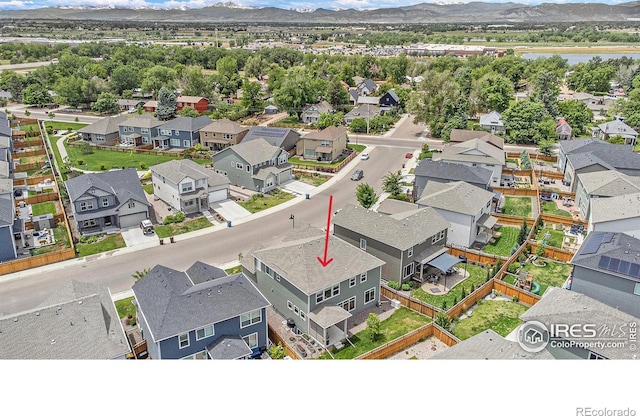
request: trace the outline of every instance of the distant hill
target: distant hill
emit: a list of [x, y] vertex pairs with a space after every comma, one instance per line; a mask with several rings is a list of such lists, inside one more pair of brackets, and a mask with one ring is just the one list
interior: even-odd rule
[[370, 10], [357, 10], [353, 9], [337, 10], [317, 9], [313, 11], [304, 10], [300, 11], [288, 10], [272, 7], [244, 7], [229, 3], [220, 3], [216, 5], [197, 9], [157, 9], [145, 8], [141, 9], [56, 7], [31, 10], [4, 10], [0, 16], [0, 20], [13, 19], [46, 19], [120, 21], [186, 22], [312, 23], [512, 23], [621, 22], [640, 19], [640, 2], [635, 1], [616, 5], [596, 3], [569, 3], [563, 4], [545, 3], [533, 6], [516, 3], [496, 3], [476, 2], [444, 5], [424, 3], [411, 6]]

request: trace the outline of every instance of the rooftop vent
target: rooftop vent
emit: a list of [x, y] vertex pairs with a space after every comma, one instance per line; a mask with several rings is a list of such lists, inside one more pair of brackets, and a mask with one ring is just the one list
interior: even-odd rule
[[36, 316], [40, 316], [40, 312], [38, 312], [40, 311], [36, 312], [35, 316], [36, 314]]
[[54, 345], [56, 342], [56, 340], [54, 339], [51, 340], [51, 345]]
[[14, 322], [18, 322], [18, 318], [17, 317], [13, 319]]

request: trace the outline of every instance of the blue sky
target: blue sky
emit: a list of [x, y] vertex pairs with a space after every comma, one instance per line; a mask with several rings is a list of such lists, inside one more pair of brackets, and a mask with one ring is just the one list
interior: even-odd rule
[[[0, 10], [21, 9], [27, 9], [56, 6], [80, 6], [125, 7], [134, 8], [145, 7], [168, 8], [199, 8], [219, 3], [222, 0], [0, 0]], [[329, 9], [344, 8], [367, 9], [381, 8], [381, 2], [374, 0], [323, 0], [319, 1], [301, 0], [240, 0], [234, 2], [237, 4], [262, 7], [269, 6], [284, 8], [303, 8], [307, 9], [324, 8]], [[464, 3], [467, 1], [445, 0], [436, 1], [406, 0], [387, 0], [382, 7], [395, 7], [423, 3]], [[554, 3], [601, 3], [614, 4], [623, 3], [625, 0], [561, 0]], [[544, 1], [529, 0], [515, 1], [514, 2], [526, 4], [537, 4]], [[510, 0], [493, 0], [487, 2], [502, 3]]]

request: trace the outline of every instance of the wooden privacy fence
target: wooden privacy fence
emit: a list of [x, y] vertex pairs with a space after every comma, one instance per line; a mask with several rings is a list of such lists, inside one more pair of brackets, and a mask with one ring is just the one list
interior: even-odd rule
[[433, 335], [449, 347], [453, 346], [460, 342], [460, 340], [448, 331], [434, 323], [433, 326]]
[[541, 215], [541, 219], [546, 222], [557, 224], [561, 224], [563, 225], [570, 226], [575, 223], [579, 223], [586, 227], [587, 227], [588, 223], [580, 219], [561, 216], [556, 215], [552, 214], [543, 213]]
[[53, 201], [57, 201], [59, 198], [58, 194], [54, 192], [49, 193], [45, 193], [27, 197], [20, 200], [15, 201], [17, 207], [21, 201], [27, 204], [35, 204], [45, 202]]
[[32, 163], [20, 164], [15, 167], [15, 172], [25, 172], [32, 169], [38, 169], [42, 168], [45, 164], [45, 162], [36, 162]]
[[530, 218], [526, 218], [507, 215], [503, 214], [493, 213], [491, 214], [498, 219], [497, 223], [501, 225], [508, 226], [515, 226], [519, 227], [523, 225], [523, 221], [526, 221], [528, 227], [532, 227], [535, 221], [534, 219]]
[[510, 297], [517, 296], [519, 302], [527, 305], [532, 306], [540, 300], [540, 296], [537, 295], [516, 287], [507, 283], [503, 281], [496, 280], [494, 283], [493, 288], [506, 296]]
[[75, 251], [72, 247], [64, 250], [51, 253], [48, 253], [32, 257], [15, 260], [3, 263], [0, 264], [0, 275], [3, 275], [16, 272], [41, 266], [57, 262], [75, 258]]
[[[161, 156], [184, 157], [184, 150], [176, 151], [168, 151], [147, 149], [139, 147], [131, 147], [111, 146], [91, 144], [91, 147], [99, 149], [117, 152], [143, 154]], [[211, 159], [211, 157], [205, 154], [201, 154], [194, 151], [191, 156], [197, 159]], [[67, 141], [67, 146], [78, 147], [83, 143], [80, 139], [75, 141]]]
[[542, 170], [542, 172], [539, 170], [536, 172], [539, 177], [544, 177], [558, 180], [562, 180], [564, 179], [564, 175], [563, 173], [550, 171]]
[[12, 157], [15, 159], [19, 159], [21, 157], [29, 157], [42, 155], [46, 155], [46, 151], [43, 147], [39, 149], [29, 150], [28, 151], [20, 152], [16, 152], [12, 153]]
[[[565, 262], [569, 262], [573, 257], [574, 253], [566, 250], [554, 247], [546, 246], [545, 247], [544, 257], [561, 261]], [[529, 244], [532, 253], [536, 253], [539, 243], [537, 242], [530, 242]]]
[[277, 332], [277, 331], [272, 328], [271, 325], [268, 325], [268, 336], [272, 343], [281, 345], [284, 347], [286, 355], [293, 359], [301, 359], [290, 347], [282, 338]]
[[408, 333], [385, 344], [361, 355], [354, 359], [367, 359], [371, 360], [378, 359], [384, 359], [401, 351], [413, 345], [414, 345], [432, 335], [434, 331], [432, 323], [426, 325]]
[[[533, 162], [536, 160], [546, 161], [549, 162], [553, 162], [553, 163], [557, 162], [557, 157], [554, 155], [548, 156], [541, 154], [533, 152], [534, 153], [528, 153], [528, 154], [532, 161]], [[522, 153], [518, 152], [506, 152], [507, 159], [508, 158], [514, 158], [519, 159]]]
[[498, 258], [502, 258], [499, 256], [491, 255], [480, 252], [454, 247], [448, 247], [448, 253], [455, 257], [459, 257], [460, 255], [464, 255], [467, 259], [469, 261], [481, 264], [490, 264], [492, 265], [496, 263]]
[[[53, 218], [55, 223], [57, 224], [61, 222], [66, 222], [66, 215], [62, 213], [58, 214], [55, 214]], [[33, 222], [31, 221], [25, 221], [25, 228], [28, 229], [33, 229], [34, 227]], [[71, 236], [69, 234], [70, 239], [72, 240]]]
[[[52, 180], [50, 181], [55, 181], [55, 177], [52, 175], [43, 175], [45, 176], [40, 176], [30, 177], [26, 178], [26, 183], [28, 185], [35, 185], [44, 182], [48, 179]], [[16, 186], [21, 186], [24, 184], [25, 180], [23, 179], [18, 179], [13, 181], [13, 185]]]
[[538, 194], [536, 189], [515, 188], [509, 187], [493, 187], [492, 189], [503, 194], [503, 195], [514, 196], [537, 197]]
[[469, 294], [446, 312], [449, 317], [454, 318], [460, 315], [463, 309], [468, 309], [476, 303], [478, 299], [481, 299], [488, 295], [492, 291], [493, 285], [493, 280], [491, 279], [487, 282], [486, 282], [477, 289]]
[[380, 294], [385, 297], [392, 300], [400, 300], [401, 305], [420, 313], [433, 319], [437, 313], [441, 311], [440, 309], [432, 305], [430, 305], [417, 299], [408, 297], [398, 291], [392, 289], [385, 285], [381, 285], [381, 289]]
[[541, 187], [543, 188], [539, 188], [540, 193], [544, 193], [550, 195], [555, 193], [556, 194], [560, 196], [558, 197], [568, 197], [572, 199], [575, 199], [575, 193], [571, 192], [562, 191], [558, 189], [554, 188], [549, 188]]

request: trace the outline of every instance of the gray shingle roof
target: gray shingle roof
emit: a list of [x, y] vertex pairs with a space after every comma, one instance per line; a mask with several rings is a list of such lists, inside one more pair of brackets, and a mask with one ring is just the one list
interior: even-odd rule
[[254, 251], [253, 255], [273, 269], [306, 294], [310, 295], [347, 279], [376, 268], [382, 266], [385, 262], [334, 236], [329, 237], [328, 253], [327, 258], [333, 258], [332, 262], [324, 268], [316, 258], [324, 256], [325, 237], [321, 236], [281, 243], [271, 247]]
[[4, 179], [0, 179], [0, 196], [1, 194], [12, 193], [13, 191], [13, 181], [12, 179], [2, 178]]
[[462, 181], [447, 183], [440, 183], [431, 181], [427, 183], [422, 194], [424, 196], [416, 202], [420, 206], [429, 206], [437, 209], [441, 209], [461, 213], [467, 215], [477, 215], [486, 205], [492, 201], [494, 195], [493, 193]]
[[399, 102], [400, 100], [400, 99], [394, 90], [395, 89], [389, 89], [385, 95], [389, 95], [394, 101]]
[[74, 201], [85, 193], [90, 189], [94, 187], [115, 195], [119, 204], [123, 204], [131, 198], [146, 205], [149, 205], [135, 169], [128, 169], [106, 172], [92, 173], [84, 174], [74, 178], [70, 179], [65, 182], [71, 201]]
[[[567, 155], [567, 159], [570, 160], [575, 169], [579, 169], [574, 166], [584, 167], [594, 163], [598, 163], [611, 167], [608, 169], [629, 169], [636, 170], [640, 169], [640, 155], [634, 152], [631, 145], [612, 144], [604, 141], [592, 138], [587, 139], [562, 141], [560, 143], [561, 152]], [[589, 156], [577, 157], [575, 155], [588, 153], [594, 159], [588, 160]]]
[[[630, 323], [640, 323], [635, 317], [582, 294], [559, 288], [549, 287], [542, 298], [522, 315], [521, 319], [526, 322], [531, 321], [541, 322], [548, 327], [552, 324], [566, 324], [570, 326], [576, 324], [582, 325], [587, 324], [595, 325], [596, 331], [601, 338], [611, 338], [612, 333], [608, 335], [601, 332], [605, 328], [619, 328], [616, 332], [623, 328], [628, 328]], [[632, 359], [638, 352], [630, 348], [611, 347], [604, 341], [602, 345], [593, 345], [588, 349], [610, 359]], [[620, 339], [624, 341], [628, 340], [628, 336]], [[636, 341], [631, 341], [637, 346]]]
[[431, 159], [423, 159], [417, 165], [414, 172], [415, 176], [439, 179], [451, 181], [463, 181], [468, 183], [480, 185], [485, 188], [491, 181], [492, 171], [486, 168], [469, 166], [460, 164], [441, 161], [434, 161]]
[[211, 280], [221, 277], [227, 276], [227, 273], [223, 269], [198, 261], [196, 261], [192, 266], [188, 268], [185, 272], [190, 280], [196, 285]]
[[157, 127], [164, 124], [164, 122], [157, 119], [150, 114], [145, 114], [129, 118], [119, 124], [120, 126], [124, 126], [146, 128], [150, 128]]
[[333, 224], [344, 228], [366, 237], [380, 242], [403, 251], [428, 239], [443, 230], [447, 229], [451, 225], [438, 212], [431, 208], [424, 208], [403, 212], [388, 216], [354, 205], [348, 204], [333, 217]]
[[[640, 264], [640, 240], [622, 233], [609, 233], [596, 231], [592, 231], [588, 235], [570, 262], [572, 265], [586, 268], [600, 272], [603, 276], [608, 274], [640, 282], [640, 278], [634, 278], [627, 275], [607, 270], [603, 270], [598, 267], [601, 257], [605, 255], [611, 258], [636, 264]], [[612, 239], [608, 242], [597, 242], [606, 235]], [[608, 241], [607, 237], [604, 241]]]
[[55, 293], [38, 308], [4, 317], [0, 321], [0, 359], [110, 359], [122, 356], [131, 351], [108, 289], [89, 283], [69, 281], [61, 290]]
[[470, 162], [477, 163], [485, 163], [497, 165], [505, 165], [505, 155], [504, 151], [490, 144], [479, 139], [472, 139], [470, 140], [454, 144], [448, 144], [444, 146], [442, 152], [433, 156], [433, 160]]
[[604, 222], [627, 219], [640, 217], [640, 193], [633, 193], [607, 198], [593, 198], [590, 202], [590, 222], [595, 224]]
[[452, 129], [450, 136], [450, 143], [454, 144], [471, 140], [478, 139], [484, 142], [491, 144], [495, 147], [502, 150], [504, 149], [504, 139], [494, 134], [484, 131], [480, 131], [457, 129]]
[[511, 359], [555, 359], [546, 349], [536, 353], [530, 353], [521, 348], [517, 342], [508, 340], [503, 337], [492, 330], [488, 329], [451, 347], [446, 349], [439, 353], [434, 355], [431, 359], [444, 359], [448, 360], [459, 359], [473, 360], [488, 359], [496, 359], [500, 360]]
[[211, 279], [205, 281], [206, 275], [202, 274], [204, 268], [197, 266], [196, 280], [202, 282], [195, 284], [186, 273], [157, 265], [146, 275], [134, 284], [132, 288], [139, 307], [150, 329], [152, 337], [155, 342], [208, 325], [227, 320], [249, 312], [269, 306], [269, 303], [250, 281], [242, 273], [221, 277], [214, 277], [220, 275], [219, 271], [212, 269]]
[[212, 123], [205, 126], [201, 129], [201, 131], [221, 133], [232, 134], [237, 134], [249, 130], [249, 128], [233, 121], [227, 119], [213, 120]]
[[369, 118], [373, 118], [381, 113], [380, 107], [374, 105], [366, 104], [361, 104], [353, 109], [348, 113], [344, 115], [345, 119], [361, 118], [365, 119]]
[[598, 128], [604, 133], [610, 136], [614, 136], [619, 135], [623, 137], [637, 137], [638, 133], [625, 123], [618, 119], [611, 120], [612, 121], [598, 125]]
[[193, 132], [200, 131], [200, 129], [213, 123], [213, 122], [208, 116], [204, 116], [194, 117], [196, 118], [189, 117], [185, 117], [179, 116], [166, 122], [162, 125], [162, 129], [174, 130], [183, 131]]
[[586, 152], [584, 153], [580, 153], [567, 155], [567, 161], [570, 163], [574, 170], [578, 170], [588, 166], [600, 165], [609, 170], [615, 169], [614, 167], [591, 152]]
[[0, 136], [5, 136], [3, 137], [11, 138], [12, 136], [12, 131], [10, 127], [6, 126], [0, 125]]
[[579, 174], [578, 177], [588, 195], [608, 197], [623, 195], [640, 191], [640, 177], [629, 176], [614, 170], [610, 170], [602, 172], [592, 172]]
[[219, 339], [207, 346], [207, 350], [210, 357], [215, 360], [225, 359], [232, 360], [243, 358], [251, 355], [252, 351], [240, 336], [227, 336]]
[[319, 103], [311, 104], [306, 107], [303, 112], [303, 114], [308, 113], [319, 113], [317, 114], [327, 113], [333, 111], [333, 107], [326, 101], [320, 101]]
[[263, 139], [273, 146], [280, 147], [288, 151], [294, 147], [300, 138], [300, 134], [293, 129], [262, 126], [255, 126], [250, 128], [248, 132], [242, 140], [242, 143], [246, 143], [254, 140]]
[[6, 194], [4, 195], [0, 195], [0, 227], [12, 226], [14, 221], [14, 203], [12, 194]]
[[480, 124], [483, 125], [489, 125], [504, 126], [504, 125], [501, 119], [501, 114], [496, 111], [491, 111], [490, 113], [482, 115], [479, 120]]
[[304, 139], [321, 140], [333, 141], [337, 138], [348, 132], [348, 130], [344, 127], [339, 127], [331, 126], [324, 129], [318, 131], [314, 131], [307, 134], [303, 137]]
[[117, 115], [119, 116], [106, 117], [94, 123], [81, 128], [78, 132], [82, 133], [93, 134], [100, 134], [105, 135], [118, 132], [119, 130], [118, 126], [122, 123], [126, 121], [126, 117], [123, 115]]
[[244, 160], [252, 165], [256, 165], [262, 162], [271, 160], [274, 156], [278, 155], [282, 150], [280, 147], [272, 145], [263, 139], [258, 139], [249, 141], [244, 140], [240, 143], [223, 150], [214, 156], [222, 154], [224, 152], [232, 151], [238, 154]]
[[387, 198], [382, 201], [377, 208], [377, 212], [382, 214], [389, 215], [401, 213], [414, 210], [418, 208], [417, 205], [409, 202], [403, 201]]
[[180, 159], [176, 160], [173, 160], [152, 166], [150, 170], [156, 173], [174, 183], [177, 184], [187, 177], [197, 180], [207, 178], [210, 187], [229, 183], [229, 179], [226, 177], [217, 173], [210, 169], [208, 169], [189, 159]]

